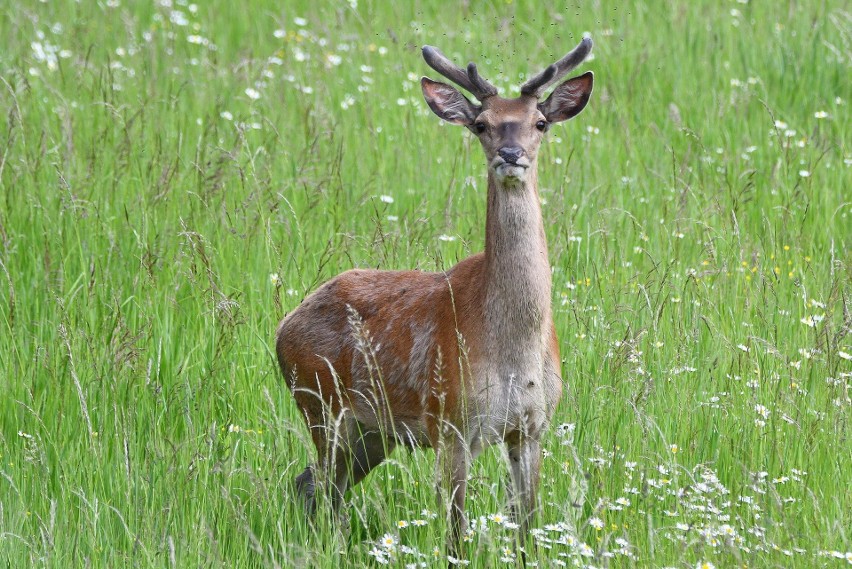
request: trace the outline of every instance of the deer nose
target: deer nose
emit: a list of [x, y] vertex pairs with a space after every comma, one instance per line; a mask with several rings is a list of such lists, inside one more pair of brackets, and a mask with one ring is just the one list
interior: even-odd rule
[[499, 156], [508, 163], [516, 164], [517, 162], [525, 153], [523, 149], [519, 147], [503, 147], [498, 150]]

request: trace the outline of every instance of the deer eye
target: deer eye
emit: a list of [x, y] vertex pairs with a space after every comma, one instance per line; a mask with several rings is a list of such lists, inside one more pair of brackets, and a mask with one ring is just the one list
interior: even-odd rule
[[538, 130], [542, 132], [546, 131], [548, 124], [547, 122], [543, 120], [539, 120], [535, 125]]
[[475, 122], [472, 127], [473, 131], [477, 134], [482, 134], [486, 129], [486, 125], [482, 122]]

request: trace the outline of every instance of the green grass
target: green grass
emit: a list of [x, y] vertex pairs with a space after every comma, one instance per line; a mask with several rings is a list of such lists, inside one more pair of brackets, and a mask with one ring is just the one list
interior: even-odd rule
[[[432, 451], [399, 452], [350, 494], [348, 534], [322, 515], [312, 530], [294, 498], [292, 479], [313, 456], [306, 430], [276, 368], [270, 347], [277, 321], [322, 281], [350, 267], [442, 269], [483, 248], [485, 169], [479, 146], [460, 129], [439, 124], [420, 97], [418, 78], [428, 72], [417, 48], [432, 43], [461, 63], [471, 59], [505, 92], [574, 46], [585, 31], [595, 38], [596, 91], [586, 112], [550, 133], [539, 161], [566, 391], [554, 422], [576, 425], [547, 434], [540, 524], [539, 567], [557, 564], [623, 567], [843, 566], [852, 556], [850, 418], [852, 259], [852, 90], [852, 13], [843, 2], [653, 2], [556, 7], [532, 2], [493, 1], [459, 9], [432, 2], [209, 2], [190, 8], [177, 0], [173, 8], [138, 2], [22, 2], [0, 8], [0, 330], [0, 564], [10, 567], [278, 567], [394, 564], [445, 565], [443, 520], [421, 512], [435, 509]], [[469, 487], [468, 514], [476, 523], [468, 548], [472, 567], [498, 566], [512, 532], [486, 516], [505, 512], [506, 471], [495, 448], [476, 462]], [[399, 542], [392, 553], [379, 543], [387, 533]]]

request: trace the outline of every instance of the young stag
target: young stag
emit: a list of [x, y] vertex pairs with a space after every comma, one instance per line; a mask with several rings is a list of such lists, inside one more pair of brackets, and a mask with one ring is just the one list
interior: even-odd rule
[[551, 311], [551, 276], [538, 190], [537, 154], [549, 125], [572, 118], [586, 106], [593, 88], [591, 71], [562, 83], [543, 101], [542, 93], [585, 59], [593, 45], [587, 37], [570, 53], [526, 82], [518, 98], [506, 99], [469, 64], [466, 70], [456, 66], [434, 47], [424, 46], [423, 57], [434, 70], [471, 93], [480, 103], [475, 104], [452, 86], [423, 77], [420, 84], [428, 106], [443, 120], [469, 128], [479, 139], [486, 156], [488, 181], [485, 250], [443, 272], [350, 270], [325, 283], [280, 323], [277, 333], [277, 355], [283, 374], [306, 421], [318, 453], [318, 470], [309, 466], [296, 478], [296, 486], [313, 512], [315, 479], [326, 480], [332, 504], [339, 507], [348, 484], [357, 484], [399, 444], [432, 446], [437, 452], [439, 499], [446, 509], [452, 533], [449, 543], [453, 552], [465, 529], [464, 503], [469, 464], [487, 445], [505, 443], [513, 485], [512, 509], [524, 535], [535, 507], [541, 455], [539, 442], [562, 395], [560, 354]]

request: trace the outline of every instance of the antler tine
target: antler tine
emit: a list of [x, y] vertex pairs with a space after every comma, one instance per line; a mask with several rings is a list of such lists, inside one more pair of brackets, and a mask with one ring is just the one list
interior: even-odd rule
[[428, 45], [422, 48], [423, 57], [429, 66], [442, 75], [468, 91], [481, 101], [486, 98], [497, 94], [497, 89], [486, 80], [479, 75], [475, 64], [471, 62], [468, 66], [466, 71], [452, 63], [447, 57], [436, 48]]
[[570, 71], [581, 63], [588, 55], [592, 49], [593, 43], [590, 37], [584, 37], [582, 41], [570, 52], [561, 59], [527, 81], [521, 88], [522, 94], [540, 97], [548, 87], [563, 77]]
[[467, 68], [467, 74], [472, 84], [476, 87], [477, 91], [471, 91], [480, 101], [487, 97], [492, 96], [497, 94], [497, 89], [486, 80], [479, 75], [476, 64], [470, 61]]

